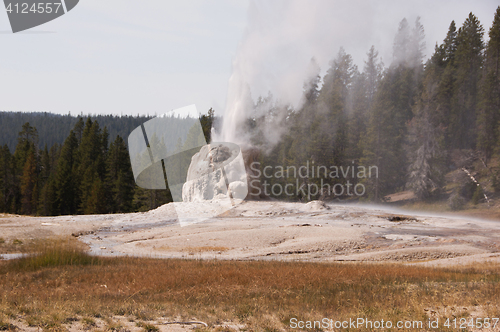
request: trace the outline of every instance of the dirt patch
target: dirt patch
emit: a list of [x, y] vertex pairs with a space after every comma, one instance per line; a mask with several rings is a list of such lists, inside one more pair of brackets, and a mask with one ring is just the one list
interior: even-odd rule
[[395, 222], [411, 221], [414, 222], [418, 221], [416, 217], [404, 215], [386, 214], [382, 214], [384, 215], [378, 215], [378, 217], [387, 219], [388, 221]]
[[413, 217], [403, 216], [390, 216], [389, 218], [388, 216], [388, 220], [392, 222], [410, 221], [418, 221], [417, 219]]

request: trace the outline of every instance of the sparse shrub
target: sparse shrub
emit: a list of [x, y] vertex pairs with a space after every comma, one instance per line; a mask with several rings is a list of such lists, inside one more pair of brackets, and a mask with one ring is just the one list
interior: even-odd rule
[[459, 193], [455, 192], [450, 196], [450, 197], [448, 200], [448, 205], [452, 211], [457, 211], [463, 209], [465, 205], [465, 200]]
[[500, 192], [500, 182], [498, 178], [498, 174], [496, 175], [492, 175], [492, 186], [495, 193], [496, 193]]
[[73, 324], [71, 323], [75, 322], [79, 321], [79, 319], [75, 317], [67, 317], [64, 321], [65, 324]]
[[0, 237], [0, 244], [4, 244], [5, 243], [5, 239]]
[[104, 319], [107, 325], [106, 330], [106, 331], [110, 331], [123, 332], [128, 331], [120, 324], [121, 323], [115, 322], [109, 318], [106, 318]]
[[150, 324], [147, 324], [143, 327], [146, 332], [154, 332], [159, 331], [159, 328], [155, 326]]
[[34, 327], [38, 326], [39, 318], [38, 316], [27, 316], [26, 319], [26, 324], [30, 327]]
[[468, 179], [467, 181], [460, 186], [459, 192], [460, 196], [464, 198], [467, 201], [469, 201], [473, 196], [476, 190], [477, 186], [477, 184]]
[[14, 239], [12, 243], [12, 244], [17, 245], [22, 245], [23, 243], [22, 241], [18, 239]]
[[145, 332], [155, 332], [159, 331], [159, 328], [151, 324], [141, 323], [143, 322], [139, 322], [136, 324], [138, 327], [142, 327]]
[[9, 323], [6, 323], [2, 321], [0, 321], [0, 331], [16, 331], [17, 329], [18, 328], [14, 325]]
[[154, 318], [151, 314], [151, 312], [146, 310], [137, 310], [135, 313], [136, 318], [139, 320], [143, 320], [147, 321], [155, 319]]
[[482, 197], [483, 197], [483, 192], [481, 186], [475, 186], [477, 187], [472, 197], [472, 204], [477, 205]]
[[85, 329], [89, 329], [93, 327], [97, 326], [95, 322], [92, 318], [88, 317], [84, 317], [82, 320], [82, 323], [85, 328]]

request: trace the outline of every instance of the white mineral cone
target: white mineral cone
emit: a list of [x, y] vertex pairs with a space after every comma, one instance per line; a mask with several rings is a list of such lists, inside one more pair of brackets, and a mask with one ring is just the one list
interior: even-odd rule
[[[243, 158], [240, 148], [236, 144], [228, 143], [213, 143], [202, 147], [192, 158], [187, 174], [186, 182], [182, 185], [182, 199], [184, 203], [195, 203], [188, 210], [184, 216], [178, 215], [182, 225], [182, 220], [186, 221], [185, 223], [199, 222], [199, 218], [206, 219], [218, 215], [225, 212], [240, 203], [248, 194], [247, 176]], [[181, 209], [177, 209], [179, 213]]]

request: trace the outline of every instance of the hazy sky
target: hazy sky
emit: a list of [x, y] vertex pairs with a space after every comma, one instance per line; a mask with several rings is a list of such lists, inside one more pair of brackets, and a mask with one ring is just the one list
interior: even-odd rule
[[[158, 114], [190, 104], [196, 104], [199, 110], [204, 112], [213, 106], [219, 115], [224, 111], [232, 63], [238, 53], [238, 46], [253, 25], [246, 26], [248, 17], [261, 17], [272, 37], [261, 40], [263, 44], [281, 40], [290, 40], [292, 51], [299, 49], [304, 57], [316, 56], [322, 69], [326, 70], [330, 59], [334, 57], [341, 45], [353, 56], [356, 63], [361, 67], [366, 53], [373, 43], [387, 66], [391, 62], [393, 38], [399, 22], [404, 16], [412, 23], [419, 15], [426, 31], [427, 55], [431, 54], [436, 42], [441, 42], [452, 19], [460, 26], [471, 11], [477, 16], [485, 28], [487, 36], [498, 1], [493, 0], [471, 1], [296, 1], [272, 3], [226, 0], [211, 1], [127, 0], [81, 0], [78, 6], [63, 17], [23, 33], [11, 34], [6, 11], [0, 9], [0, 41], [1, 45], [0, 78], [0, 111], [41, 111], [78, 114]], [[286, 52], [272, 55], [273, 47], [267, 47], [261, 70], [269, 75], [282, 64], [280, 56], [286, 56]], [[285, 16], [282, 11], [283, 6], [299, 4]], [[299, 10], [307, 3], [316, 9], [305, 11]]]

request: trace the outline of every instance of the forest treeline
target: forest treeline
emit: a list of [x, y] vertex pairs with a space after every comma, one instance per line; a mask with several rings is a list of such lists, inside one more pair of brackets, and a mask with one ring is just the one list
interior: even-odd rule
[[[18, 142], [18, 133], [26, 122], [37, 129], [39, 139], [38, 143], [40, 147], [46, 146], [51, 147], [55, 144], [62, 144], [67, 137], [70, 131], [80, 119], [86, 117], [82, 115], [76, 116], [69, 114], [65, 115], [55, 114], [44, 112], [0, 112], [0, 143], [3, 147], [4, 143], [9, 147], [10, 151], [14, 151]], [[152, 116], [126, 116], [104, 115], [89, 115], [92, 119], [97, 121], [102, 128], [106, 127], [110, 137], [115, 137], [118, 135], [125, 138], [138, 126], [152, 118]]]
[[[62, 144], [55, 143], [49, 149], [47, 143], [40, 149], [38, 129], [27, 121], [18, 129], [16, 146], [13, 154], [6, 143], [0, 149], [0, 212], [30, 215], [52, 216], [57, 215], [119, 213], [150, 210], [171, 201], [169, 190], [150, 190], [139, 188], [134, 181], [127, 144], [121, 136], [117, 134], [111, 142], [107, 125], [102, 127], [98, 121], [88, 118], [77, 117], [74, 125]], [[214, 114], [212, 110], [199, 118], [207, 140], [209, 140]], [[143, 117], [137, 117], [132, 122], [128, 116], [124, 122], [142, 124]], [[125, 134], [130, 134], [133, 128]]]
[[[318, 74], [304, 84], [304, 105], [299, 109], [293, 109], [274, 100], [272, 94], [259, 98], [255, 105], [256, 115], [261, 108], [269, 109], [266, 115], [248, 119], [246, 126], [252, 134], [253, 143], [269, 152], [260, 156], [262, 164], [274, 166], [281, 165], [299, 167], [308, 164], [331, 166], [378, 166], [379, 176], [359, 179], [350, 175], [329, 180], [333, 183], [362, 183], [366, 188], [365, 197], [377, 201], [383, 200], [386, 195], [405, 190], [412, 190], [419, 199], [425, 199], [442, 192], [445, 174], [461, 166], [464, 156], [473, 154], [486, 165], [499, 154], [500, 118], [500, 7], [498, 7], [486, 42], [484, 28], [472, 12], [458, 28], [453, 20], [442, 43], [437, 45], [428, 60], [423, 63], [425, 53], [424, 30], [419, 18], [411, 25], [405, 18], [400, 22], [393, 46], [393, 60], [387, 68], [381, 61], [374, 47], [369, 50], [362, 72], [353, 62], [352, 57], [341, 48], [323, 78], [319, 77], [320, 69], [313, 58], [310, 66]], [[282, 129], [284, 133], [276, 143], [267, 137], [262, 128]], [[282, 186], [295, 182], [296, 178], [284, 177], [269, 180]], [[301, 182], [320, 184], [321, 177], [301, 179]], [[301, 197], [282, 194], [283, 199], [296, 199]], [[492, 181], [497, 183], [498, 174], [491, 172]], [[326, 195], [320, 192], [315, 198]]]

